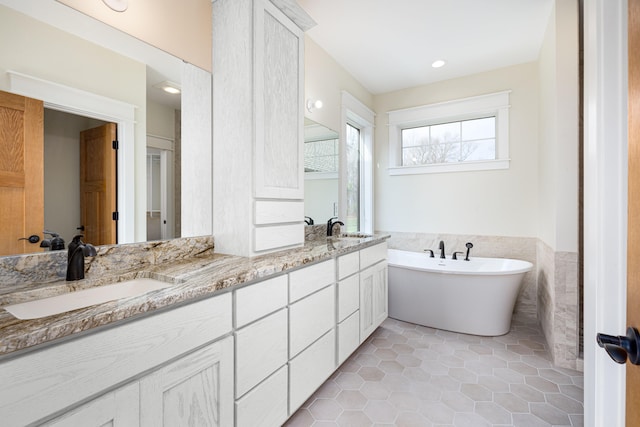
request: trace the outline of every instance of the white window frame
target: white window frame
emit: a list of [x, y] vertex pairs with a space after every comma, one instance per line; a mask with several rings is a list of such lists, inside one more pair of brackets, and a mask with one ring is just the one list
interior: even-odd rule
[[347, 210], [347, 199], [346, 172], [346, 125], [349, 124], [361, 130], [361, 141], [360, 196], [360, 226], [358, 232], [372, 234], [374, 221], [373, 214], [374, 201], [373, 196], [374, 192], [373, 185], [373, 158], [375, 113], [347, 91], [342, 91], [341, 104], [341, 123], [339, 149], [340, 153], [339, 168], [339, 177], [340, 199], [339, 207], [340, 217], [345, 218]]
[[[400, 175], [434, 173], [487, 170], [508, 169], [510, 164], [509, 151], [509, 95], [511, 90], [426, 105], [412, 108], [388, 111], [389, 137], [389, 175]], [[493, 116], [496, 120], [496, 159], [476, 161], [465, 161], [454, 163], [443, 163], [409, 166], [402, 166], [402, 143], [401, 134], [403, 129], [419, 127], [479, 118]]]

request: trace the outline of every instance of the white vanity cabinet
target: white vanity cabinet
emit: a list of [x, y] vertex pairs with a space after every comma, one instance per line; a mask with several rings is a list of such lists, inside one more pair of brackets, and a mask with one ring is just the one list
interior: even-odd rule
[[388, 270], [386, 261], [387, 255], [387, 247], [386, 242], [360, 250], [360, 268], [361, 266], [360, 278], [360, 344], [386, 319], [388, 314], [388, 289], [387, 274]]
[[227, 293], [162, 312], [89, 334], [0, 362], [0, 418], [3, 425], [27, 425], [48, 422], [55, 426], [76, 425], [109, 425], [110, 420], [123, 421], [122, 425], [190, 425], [180, 422], [182, 405], [199, 407], [205, 400], [215, 414], [216, 426], [233, 425], [233, 337], [220, 339], [232, 331], [231, 293]]

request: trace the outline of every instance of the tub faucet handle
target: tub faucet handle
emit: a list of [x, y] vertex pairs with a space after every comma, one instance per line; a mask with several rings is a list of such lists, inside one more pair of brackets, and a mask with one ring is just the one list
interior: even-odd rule
[[458, 258], [457, 259], [457, 254], [462, 254], [465, 252], [457, 251], [455, 252], [453, 252], [452, 256], [452, 260], [457, 260]]
[[431, 249], [423, 249], [424, 252], [428, 252], [430, 253], [430, 257], [433, 258], [434, 258], [434, 251]]
[[465, 261], [469, 261], [469, 259], [470, 249], [473, 248], [473, 244], [471, 242], [467, 242], [465, 246], [466, 246], [467, 249], [466, 254]]

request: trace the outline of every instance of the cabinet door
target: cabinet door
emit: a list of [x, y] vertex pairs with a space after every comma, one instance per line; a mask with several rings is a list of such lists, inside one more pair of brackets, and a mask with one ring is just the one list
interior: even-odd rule
[[388, 271], [387, 265], [386, 261], [375, 265], [374, 268], [373, 293], [373, 321], [376, 328], [388, 317], [388, 278], [387, 280]]
[[387, 264], [385, 260], [364, 270], [360, 274], [360, 340], [361, 344], [388, 316]]
[[48, 427], [74, 427], [81, 426], [85, 427], [116, 426], [137, 426], [140, 424], [139, 405], [139, 386], [138, 382], [134, 382], [97, 398], [53, 420], [41, 425]]
[[233, 405], [233, 337], [227, 337], [179, 359], [174, 362], [143, 378], [140, 382], [140, 391], [141, 425], [150, 427], [197, 426], [226, 427], [234, 424]]
[[360, 344], [375, 330], [373, 309], [374, 303], [373, 304], [374, 287], [375, 267], [370, 267], [360, 272]]
[[304, 35], [298, 27], [269, 1], [255, 1], [254, 55], [255, 63], [254, 74], [255, 96], [255, 194], [257, 198], [294, 199], [304, 199], [303, 119], [300, 107], [303, 103], [304, 87]]

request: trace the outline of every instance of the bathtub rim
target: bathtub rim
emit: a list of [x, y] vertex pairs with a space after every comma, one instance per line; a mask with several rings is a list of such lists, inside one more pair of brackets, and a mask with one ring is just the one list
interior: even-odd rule
[[[399, 253], [407, 253], [416, 256], [423, 253], [408, 250], [389, 248], [387, 261], [388, 267], [404, 268], [417, 271], [421, 271], [438, 274], [467, 275], [502, 275], [521, 274], [529, 272], [533, 270], [534, 264], [529, 261], [511, 258], [483, 257], [471, 257], [471, 260], [484, 260], [509, 261], [523, 266], [515, 269], [503, 270], [479, 271], [450, 270], [433, 268], [429, 266], [417, 266], [395, 263], [390, 255], [394, 252]], [[463, 260], [453, 260], [447, 257], [446, 262], [468, 262]], [[425, 254], [426, 259], [431, 259]]]

